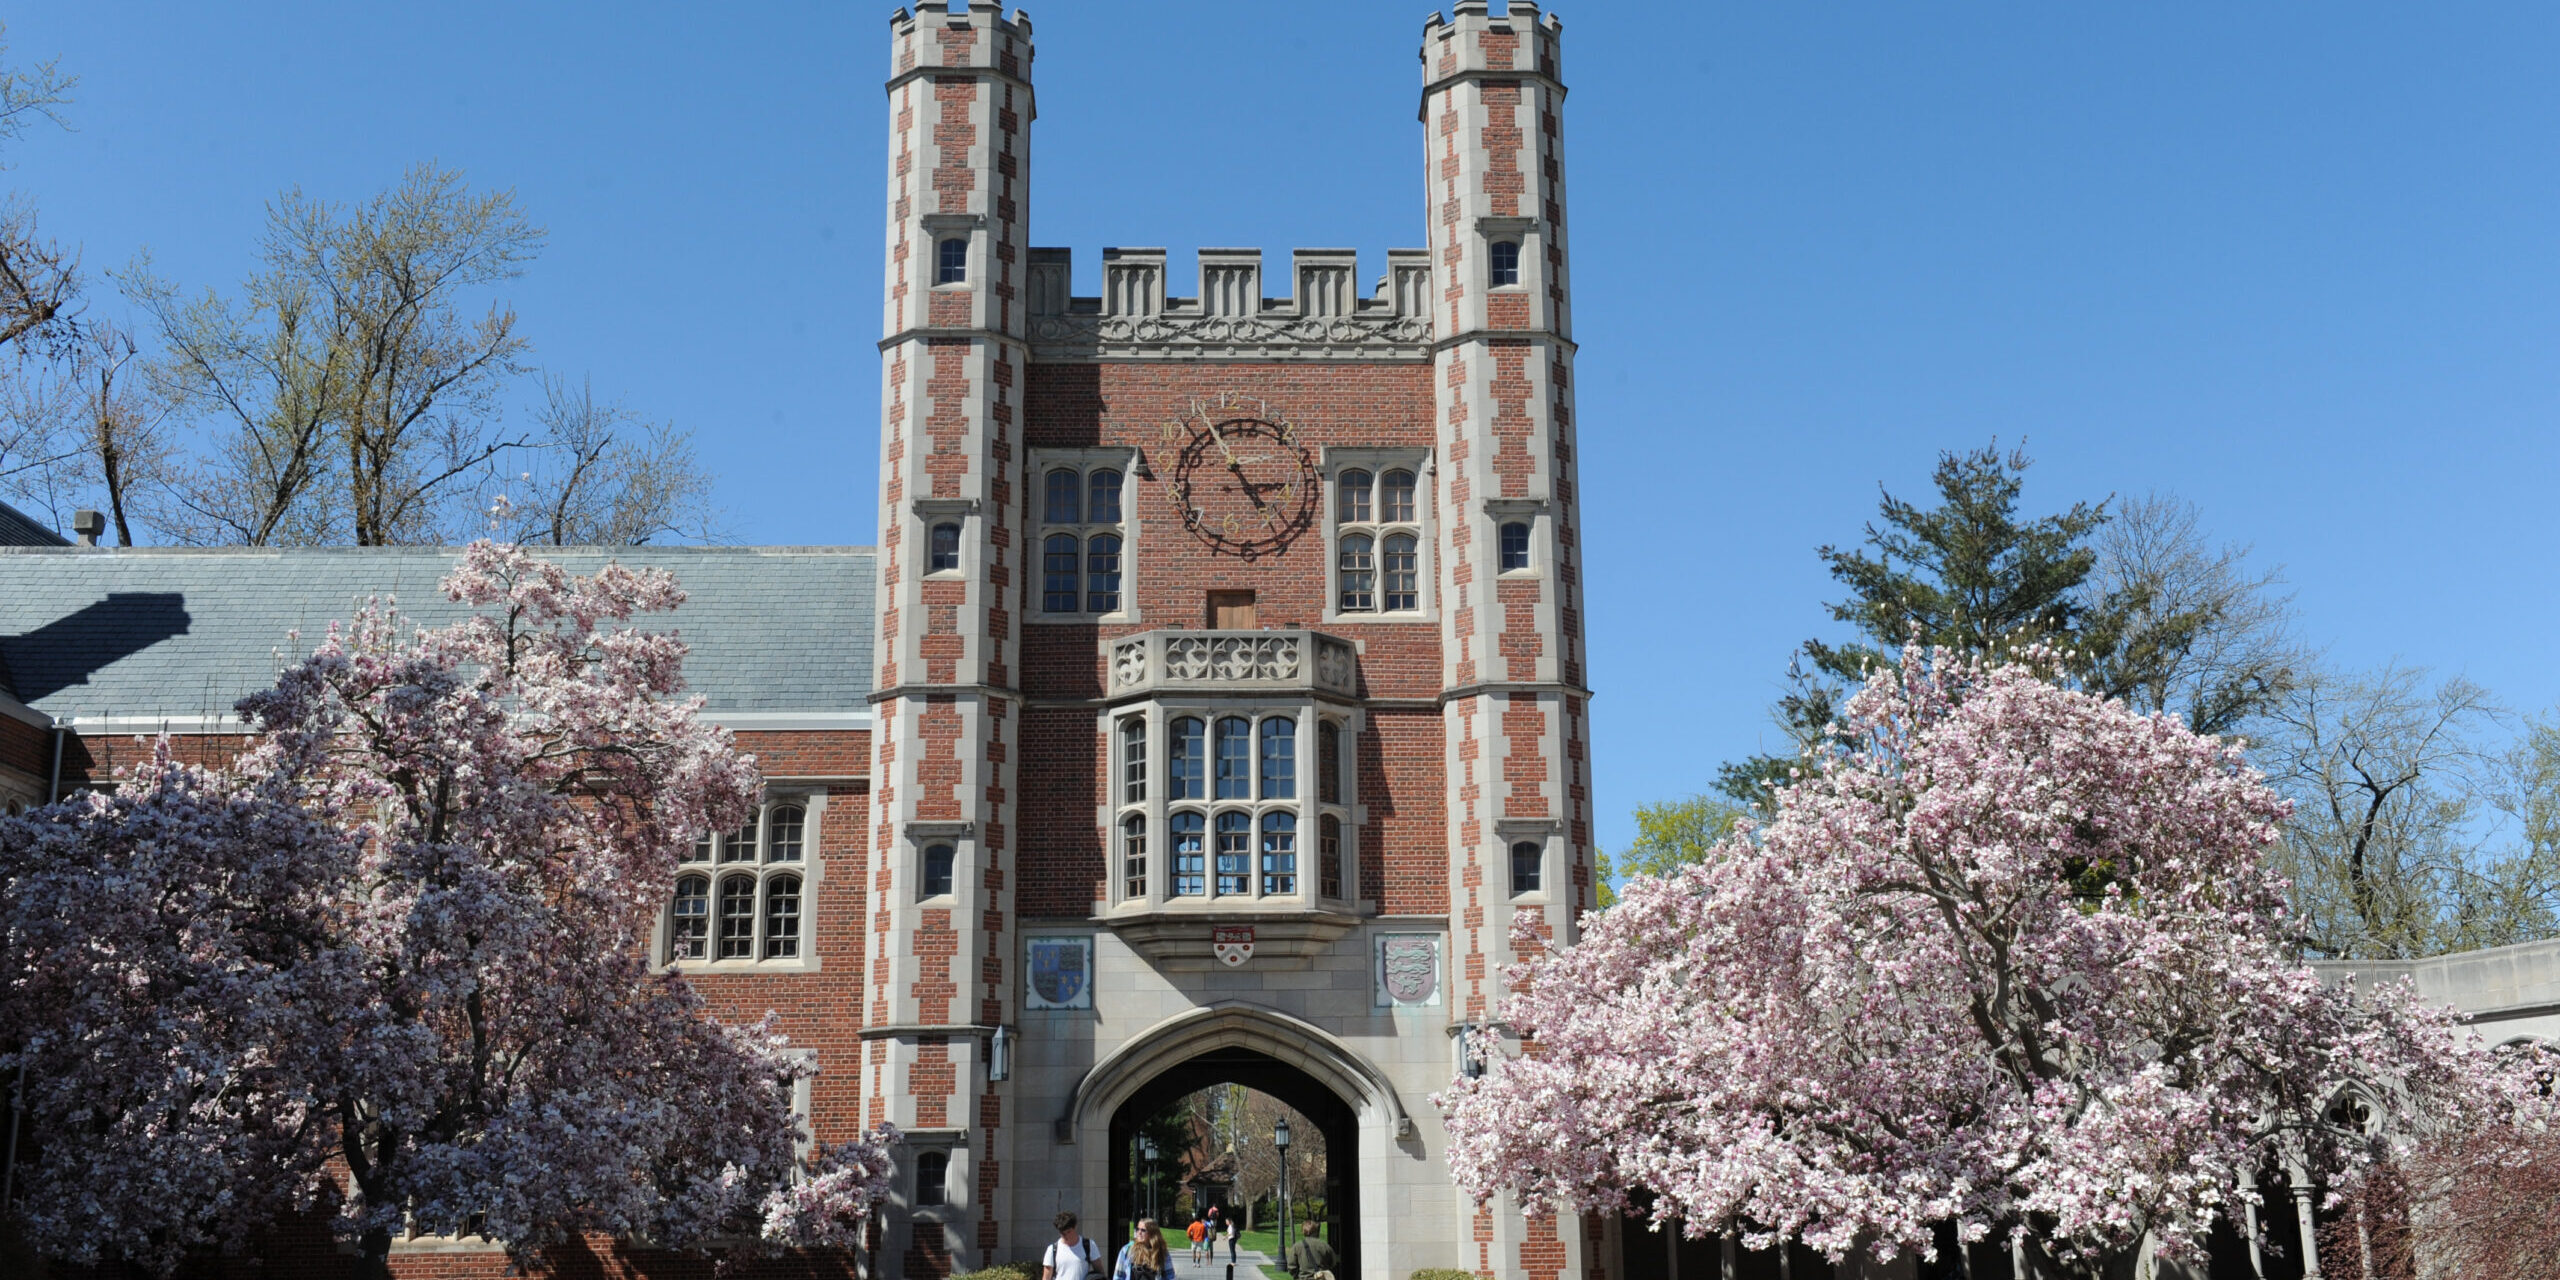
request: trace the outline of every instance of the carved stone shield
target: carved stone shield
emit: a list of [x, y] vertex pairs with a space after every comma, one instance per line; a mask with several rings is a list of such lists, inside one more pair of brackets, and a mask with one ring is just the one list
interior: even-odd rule
[[1437, 938], [1429, 935], [1390, 935], [1382, 940], [1381, 954], [1382, 982], [1389, 997], [1397, 1003], [1421, 1003], [1430, 1000], [1437, 987]]
[[1056, 1008], [1081, 1008], [1090, 982], [1089, 942], [1081, 938], [1035, 939], [1030, 944], [1030, 978], [1034, 994], [1041, 1006]]
[[1255, 934], [1252, 926], [1214, 926], [1212, 937], [1212, 953], [1222, 963], [1230, 967], [1241, 966], [1253, 954]]

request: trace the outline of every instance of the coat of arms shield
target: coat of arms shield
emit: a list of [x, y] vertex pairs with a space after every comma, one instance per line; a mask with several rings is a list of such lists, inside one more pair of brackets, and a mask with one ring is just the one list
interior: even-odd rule
[[1436, 935], [1387, 935], [1381, 942], [1381, 981], [1386, 994], [1392, 1002], [1399, 1004], [1429, 1003], [1437, 990], [1438, 980], [1437, 968], [1438, 940]]
[[1215, 926], [1212, 935], [1212, 953], [1220, 962], [1230, 967], [1241, 966], [1253, 954], [1255, 934], [1252, 926]]
[[1090, 987], [1090, 939], [1074, 938], [1032, 939], [1029, 944], [1029, 975], [1033, 1006], [1049, 1008], [1081, 1008], [1087, 1006]]

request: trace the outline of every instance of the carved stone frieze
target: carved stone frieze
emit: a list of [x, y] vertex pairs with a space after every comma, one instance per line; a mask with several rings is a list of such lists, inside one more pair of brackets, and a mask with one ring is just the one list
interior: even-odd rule
[[1368, 315], [1286, 316], [1198, 315], [1040, 315], [1029, 319], [1033, 359], [1054, 362], [1163, 359], [1342, 360], [1429, 359], [1433, 328], [1428, 316], [1382, 314]]
[[1112, 696], [1151, 690], [1249, 691], [1307, 689], [1350, 695], [1356, 692], [1357, 668], [1354, 648], [1343, 640], [1311, 631], [1285, 630], [1264, 632], [1156, 631], [1112, 641], [1109, 662]]

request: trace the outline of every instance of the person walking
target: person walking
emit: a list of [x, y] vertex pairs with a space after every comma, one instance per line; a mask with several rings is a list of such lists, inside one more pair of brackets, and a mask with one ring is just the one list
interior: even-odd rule
[[1136, 1223], [1131, 1241], [1119, 1251], [1111, 1280], [1176, 1280], [1176, 1273], [1170, 1259], [1170, 1255], [1154, 1219], [1142, 1218]]
[[1224, 1234], [1230, 1257], [1230, 1265], [1237, 1264], [1238, 1238], [1239, 1230], [1237, 1218], [1230, 1214], [1224, 1221]]
[[1306, 1223], [1298, 1241], [1289, 1249], [1285, 1268], [1300, 1280], [1313, 1280], [1320, 1276], [1325, 1280], [1333, 1280], [1333, 1274], [1339, 1263], [1338, 1253], [1322, 1236], [1322, 1222]]
[[1042, 1280], [1099, 1280], [1100, 1252], [1093, 1242], [1079, 1235], [1077, 1215], [1062, 1211], [1054, 1216], [1053, 1225], [1059, 1234], [1043, 1254]]
[[1195, 1265], [1205, 1265], [1207, 1261], [1206, 1254], [1209, 1229], [1207, 1220], [1195, 1215], [1186, 1232], [1190, 1243], [1191, 1257]]

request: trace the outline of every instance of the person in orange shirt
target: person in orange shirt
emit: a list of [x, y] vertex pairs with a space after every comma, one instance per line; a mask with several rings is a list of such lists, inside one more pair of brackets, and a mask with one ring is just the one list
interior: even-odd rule
[[1186, 1230], [1191, 1244], [1192, 1258], [1195, 1264], [1203, 1264], [1209, 1233], [1206, 1221], [1196, 1216]]

